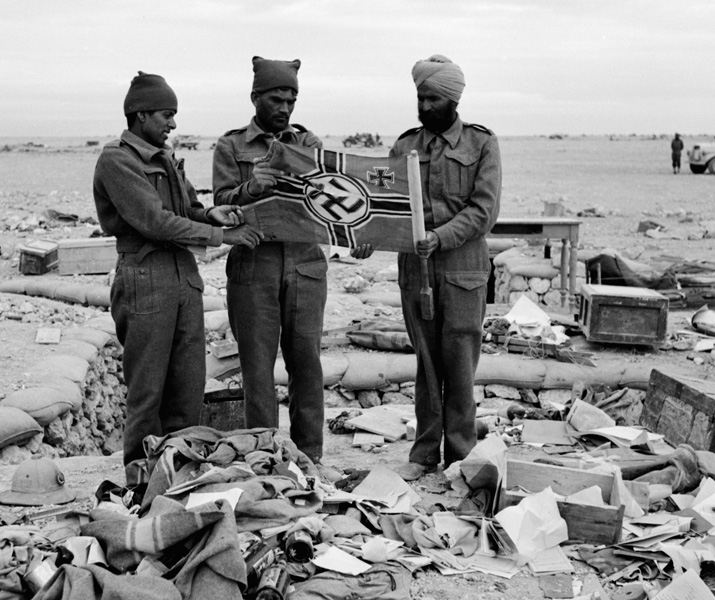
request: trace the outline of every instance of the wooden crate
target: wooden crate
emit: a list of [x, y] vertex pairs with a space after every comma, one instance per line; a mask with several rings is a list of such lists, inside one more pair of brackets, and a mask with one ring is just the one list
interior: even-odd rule
[[222, 431], [232, 431], [238, 429], [245, 429], [245, 410], [244, 391], [239, 385], [225, 388], [206, 392], [200, 416], [200, 425], [207, 426]]
[[44, 274], [57, 266], [58, 262], [58, 243], [48, 240], [36, 240], [17, 247], [20, 252], [19, 272], [23, 274]]
[[581, 286], [579, 316], [579, 323], [588, 341], [644, 345], [657, 345], [665, 340], [667, 332], [668, 298], [652, 289], [591, 284], [585, 284]]
[[623, 517], [625, 508], [620, 502], [614, 476], [595, 473], [578, 469], [540, 464], [526, 461], [508, 460], [504, 486], [500, 494], [500, 509], [509, 506], [516, 505], [530, 493], [537, 493], [550, 486], [555, 494], [567, 496], [593, 486], [598, 486], [601, 490], [602, 497], [608, 506], [593, 506], [557, 500], [560, 515], [567, 522], [569, 539], [598, 544], [614, 544], [620, 541]]
[[655, 368], [651, 373], [640, 419], [640, 423], [652, 431], [663, 435], [666, 441], [674, 446], [684, 443], [691, 445], [695, 450], [715, 451], [715, 382], [680, 376], [671, 376]]
[[98, 238], [69, 239], [59, 241], [59, 275], [84, 274], [99, 274], [108, 273], [115, 268], [117, 257], [115, 237], [96, 237]]

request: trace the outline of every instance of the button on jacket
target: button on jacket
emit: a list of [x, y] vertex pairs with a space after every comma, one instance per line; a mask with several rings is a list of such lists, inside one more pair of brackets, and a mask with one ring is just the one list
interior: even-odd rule
[[432, 320], [422, 320], [420, 306], [421, 271], [419, 257], [413, 253], [402, 253], [398, 256], [399, 282], [406, 326], [417, 355], [416, 398], [417, 434], [408, 460], [431, 467], [440, 463], [442, 438], [444, 434], [444, 467], [467, 456], [476, 442], [473, 384], [481, 348], [482, 326], [486, 302], [486, 286], [490, 271], [489, 253], [485, 235], [490, 231], [498, 216], [501, 188], [501, 164], [497, 139], [490, 131], [480, 126], [465, 124], [458, 118], [448, 130], [438, 136], [422, 128], [408, 131], [396, 141], [390, 153], [394, 157], [405, 156], [415, 149], [419, 155], [425, 226], [439, 236], [440, 246], [428, 259], [430, 283], [433, 290], [435, 314]]

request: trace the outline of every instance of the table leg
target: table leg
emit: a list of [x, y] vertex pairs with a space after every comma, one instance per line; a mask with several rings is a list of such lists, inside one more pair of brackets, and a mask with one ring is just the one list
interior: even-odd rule
[[561, 298], [561, 307], [564, 308], [567, 302], [567, 297], [570, 291], [568, 284], [569, 248], [567, 243], [568, 239], [561, 239], [562, 244], [560, 259]]
[[571, 228], [569, 244], [570, 245], [569, 258], [569, 300], [572, 314], [576, 314], [577, 310], [576, 301], [576, 285], [578, 261], [578, 248], [579, 234], [578, 227]]

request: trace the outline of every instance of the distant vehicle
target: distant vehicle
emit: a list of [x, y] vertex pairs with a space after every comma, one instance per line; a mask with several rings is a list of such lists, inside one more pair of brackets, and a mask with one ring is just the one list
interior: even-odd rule
[[197, 150], [200, 142], [199, 138], [189, 135], [178, 135], [173, 138], [172, 144], [175, 149], [180, 149]]
[[343, 142], [344, 147], [359, 146], [369, 147], [382, 146], [379, 134], [377, 134], [373, 137], [371, 133], [357, 133], [343, 139], [342, 144]]
[[693, 148], [687, 152], [690, 168], [693, 173], [698, 174], [702, 174], [707, 170], [710, 174], [715, 174], [715, 143], [701, 143], [693, 146]]

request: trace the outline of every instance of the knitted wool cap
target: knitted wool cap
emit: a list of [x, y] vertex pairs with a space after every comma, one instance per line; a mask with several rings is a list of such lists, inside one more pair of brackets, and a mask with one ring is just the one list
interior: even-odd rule
[[252, 91], [260, 93], [273, 89], [283, 87], [290, 88], [298, 92], [298, 84], [297, 73], [302, 61], [298, 59], [292, 61], [270, 60], [256, 56], [252, 58], [253, 65], [254, 77]]
[[178, 103], [176, 95], [172, 89], [161, 76], [153, 74], [149, 74], [139, 71], [139, 74], [132, 79], [129, 90], [125, 98], [124, 105], [124, 114], [127, 115], [140, 111], [169, 110], [178, 111]]

